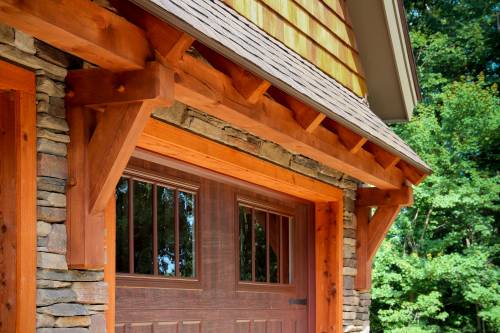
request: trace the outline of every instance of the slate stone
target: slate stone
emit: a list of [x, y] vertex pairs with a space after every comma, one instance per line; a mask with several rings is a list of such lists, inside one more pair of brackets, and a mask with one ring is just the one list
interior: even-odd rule
[[50, 177], [54, 178], [67, 179], [68, 172], [67, 167], [67, 159], [65, 158], [43, 153], [37, 153], [37, 168], [38, 176], [43, 176]]
[[[56, 319], [54, 326], [59, 328], [64, 327], [86, 327], [90, 326], [91, 322], [91, 317], [87, 316], [71, 316], [69, 317], [60, 317]], [[102, 330], [101, 333], [105, 332], [105, 330]]]
[[83, 305], [74, 303], [60, 303], [42, 307], [36, 308], [39, 313], [47, 314], [59, 317], [76, 316], [81, 316], [88, 315], [88, 311]]
[[67, 270], [67, 264], [65, 255], [51, 253], [43, 252], [38, 252], [37, 255], [37, 267], [42, 268], [50, 269]]
[[42, 237], [43, 237], [47, 236], [50, 232], [52, 228], [52, 224], [41, 221], [37, 221], [37, 236]]
[[43, 206], [38, 206], [37, 209], [37, 219], [42, 221], [55, 223], [53, 222], [62, 222], [66, 220], [66, 209], [64, 208], [47, 207]]
[[46, 327], [53, 327], [55, 322], [55, 318], [54, 317], [50, 315], [37, 313], [36, 316], [36, 326], [37, 328]]
[[42, 153], [52, 154], [53, 155], [65, 157], [67, 154], [67, 146], [66, 144], [57, 142], [43, 138], [38, 138], [37, 143], [37, 152]]
[[54, 224], [50, 233], [47, 238], [47, 247], [48, 251], [54, 253], [65, 254], [67, 249], [67, 239], [66, 226], [63, 224]]
[[108, 301], [108, 290], [106, 282], [74, 282], [71, 288], [75, 293], [77, 297], [77, 302], [84, 304], [106, 304]]
[[60, 271], [56, 271], [45, 269], [39, 269], [37, 272], [37, 278], [40, 279], [52, 280], [65, 281], [102, 281], [104, 277], [103, 271], [92, 271], [78, 270]]
[[56, 133], [47, 129], [41, 128], [37, 128], [37, 136], [39, 139], [42, 138], [53, 141], [63, 143], [68, 143], [70, 142], [70, 138], [67, 134]]
[[38, 113], [37, 116], [37, 127], [49, 129], [63, 132], [67, 132], [69, 131], [69, 127], [66, 120], [61, 118], [55, 117], [49, 114], [45, 113]]
[[45, 306], [57, 303], [63, 303], [72, 302], [76, 301], [76, 295], [73, 290], [68, 288], [62, 289], [37, 289], [37, 306]]
[[64, 193], [66, 188], [66, 180], [50, 177], [45, 177], [41, 176], [43, 177], [37, 177], [37, 189], [40, 190], [52, 192]]
[[58, 281], [52, 280], [46, 280], [40, 279], [38, 280], [37, 281], [37, 288], [49, 289], [53, 289], [64, 288], [71, 286], [71, 282]]

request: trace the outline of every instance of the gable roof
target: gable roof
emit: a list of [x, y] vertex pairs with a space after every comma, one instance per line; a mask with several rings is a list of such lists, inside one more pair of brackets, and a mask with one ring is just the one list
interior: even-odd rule
[[400, 138], [379, 118], [371, 110], [366, 102], [309, 62], [267, 34], [245, 18], [218, 0], [132, 0], [132, 1], [166, 22], [189, 34], [201, 42], [271, 83], [278, 88], [304, 102], [339, 123], [398, 156], [403, 160], [427, 174], [431, 172], [430, 167]]

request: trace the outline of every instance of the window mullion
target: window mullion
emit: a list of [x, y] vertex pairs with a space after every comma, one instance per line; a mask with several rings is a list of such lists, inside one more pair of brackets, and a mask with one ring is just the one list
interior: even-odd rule
[[134, 245], [134, 221], [133, 198], [134, 184], [133, 178], [129, 178], [129, 191], [128, 195], [129, 203], [128, 211], [129, 233], [129, 273], [133, 274], [135, 270], [134, 267], [134, 250], [135, 252]]
[[270, 241], [269, 230], [270, 232], [269, 223], [269, 212], [266, 212], [265, 230], [266, 234], [266, 280], [268, 284], [270, 281]]
[[256, 274], [256, 270], [255, 263], [256, 259], [255, 246], [256, 246], [255, 241], [255, 211], [252, 207], [251, 213], [252, 211], [251, 218], [251, 233], [252, 251], [252, 255], [251, 259], [252, 263], [252, 281], [255, 282], [256, 280], [255, 276]]
[[153, 224], [152, 222], [153, 242], [153, 259], [154, 275], [158, 275], [158, 238], [157, 207], [158, 206], [157, 201], [157, 185], [153, 183], [153, 189], [152, 212]]
[[283, 268], [283, 219], [281, 215], [279, 215], [279, 234], [280, 244], [278, 257], [279, 269], [279, 283], [283, 283], [283, 273], [284, 275]]
[[180, 222], [179, 213], [179, 193], [178, 189], [175, 189], [174, 201], [174, 205], [175, 227], [175, 275], [176, 277], [180, 277], [180, 244], [179, 231], [180, 225], [179, 227]]

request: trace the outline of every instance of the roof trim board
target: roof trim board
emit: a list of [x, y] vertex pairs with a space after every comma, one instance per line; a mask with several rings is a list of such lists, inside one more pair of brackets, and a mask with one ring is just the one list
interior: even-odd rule
[[202, 0], [198, 1], [186, 0], [131, 0], [136, 4], [161, 19], [192, 36], [209, 47], [213, 49], [289, 94], [310, 105], [341, 124], [400, 157], [421, 171], [429, 174], [431, 170], [424, 161], [371, 111], [366, 102], [278, 41], [272, 38], [249, 21], [220, 1]]

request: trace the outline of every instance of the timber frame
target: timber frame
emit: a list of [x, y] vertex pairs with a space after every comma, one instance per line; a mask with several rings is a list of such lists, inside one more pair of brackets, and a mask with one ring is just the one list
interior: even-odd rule
[[[371, 261], [385, 234], [401, 208], [412, 201], [411, 184], [417, 185], [426, 177], [425, 173], [400, 158], [284, 92], [154, 16], [124, 1], [113, 1], [123, 17], [86, 0], [0, 0], [0, 21], [100, 67], [70, 72], [67, 78], [68, 91], [66, 96], [71, 134], [69, 150], [68, 215], [68, 263], [71, 268], [84, 269], [105, 268], [106, 279], [110, 285], [110, 297], [114, 291], [114, 269], [110, 259], [114, 256], [114, 219], [112, 193], [128, 161], [136, 147], [189, 162], [218, 172], [288, 193], [316, 203], [316, 331], [329, 332], [342, 326], [342, 299], [343, 193], [338, 189], [150, 118], [151, 112], [158, 107], [168, 107], [176, 100], [349, 175], [376, 188], [359, 189], [356, 211], [358, 222], [358, 274], [356, 278], [356, 289], [369, 289]], [[108, 313], [108, 329], [112, 332], [114, 305], [112, 301]], [[379, 207], [370, 219], [370, 207]]]
[[2, 247], [1, 254], [2, 289], [1, 294], [4, 308], [0, 314], [1, 331], [14, 333], [31, 332], [36, 331], [36, 246], [37, 242], [36, 225], [36, 178], [37, 174], [36, 147], [36, 122], [35, 77], [33, 73], [0, 60], [0, 130], [0, 227], [1, 231], [0, 242]]

